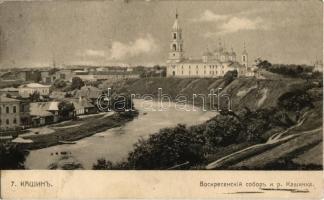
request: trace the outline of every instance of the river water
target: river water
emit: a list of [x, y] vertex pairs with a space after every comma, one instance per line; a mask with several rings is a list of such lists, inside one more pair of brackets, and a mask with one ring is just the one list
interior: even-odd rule
[[[134, 105], [139, 111], [139, 116], [133, 120], [120, 127], [109, 129], [78, 141], [74, 144], [69, 144], [59, 145], [37, 150], [32, 150], [26, 159], [25, 167], [29, 169], [47, 169], [48, 166], [56, 162], [60, 159], [60, 152], [68, 152], [68, 156], [82, 165], [84, 169], [91, 169], [93, 164], [100, 158], [104, 158], [113, 162], [120, 161], [126, 159], [129, 152], [133, 149], [133, 145], [141, 138], [146, 138], [151, 134], [156, 133], [160, 128], [173, 127], [180, 123], [188, 125], [192, 125], [199, 124], [207, 120], [216, 115], [216, 112], [204, 111], [198, 108], [195, 108], [196, 111], [180, 111], [175, 108], [175, 104], [172, 102], [166, 111], [155, 111], [144, 109], [143, 100], [134, 100]], [[157, 102], [153, 102], [153, 108], [156, 109], [161, 105]], [[57, 151], [59, 155], [55, 155]]]

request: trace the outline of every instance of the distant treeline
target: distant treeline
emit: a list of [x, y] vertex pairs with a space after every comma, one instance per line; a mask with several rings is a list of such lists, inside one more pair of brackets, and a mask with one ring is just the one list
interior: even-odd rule
[[285, 64], [273, 64], [268, 70], [268, 71], [275, 73], [281, 74], [293, 77], [297, 77], [301, 75], [306, 73], [310, 73], [312, 72], [314, 67], [312, 66], [305, 65]]
[[317, 78], [321, 77], [321, 73], [317, 72], [313, 72], [314, 66], [307, 65], [303, 64], [297, 65], [299, 64], [271, 64], [269, 61], [265, 60], [260, 60], [256, 61], [258, 62], [257, 66], [270, 72], [279, 74], [291, 77], [298, 78]]

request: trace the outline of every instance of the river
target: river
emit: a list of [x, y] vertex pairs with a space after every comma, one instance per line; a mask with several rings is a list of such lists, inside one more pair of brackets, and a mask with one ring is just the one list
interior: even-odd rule
[[[60, 152], [68, 152], [68, 156], [82, 165], [84, 169], [91, 169], [93, 164], [100, 158], [104, 158], [113, 162], [120, 161], [127, 158], [128, 153], [133, 149], [133, 145], [141, 138], [146, 138], [151, 134], [156, 133], [160, 128], [173, 127], [180, 123], [188, 125], [192, 125], [199, 124], [207, 120], [216, 115], [216, 112], [207, 111], [203, 111], [199, 108], [195, 108], [196, 111], [180, 111], [175, 108], [175, 104], [172, 102], [166, 111], [156, 111], [148, 110], [143, 108], [143, 100], [134, 100], [134, 105], [139, 111], [139, 116], [133, 120], [120, 127], [109, 129], [78, 141], [74, 144], [70, 144], [58, 145], [42, 149], [32, 150], [26, 159], [25, 167], [29, 169], [47, 169], [49, 165], [54, 163], [61, 159]], [[153, 102], [153, 108], [157, 109], [161, 105], [157, 102]], [[59, 155], [55, 155], [57, 151]]]

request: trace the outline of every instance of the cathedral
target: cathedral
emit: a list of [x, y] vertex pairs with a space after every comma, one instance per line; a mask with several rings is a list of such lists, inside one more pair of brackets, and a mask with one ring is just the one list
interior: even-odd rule
[[208, 49], [203, 53], [201, 59], [189, 59], [184, 57], [182, 30], [179, 24], [178, 18], [178, 14], [176, 12], [176, 18], [174, 23], [172, 27], [170, 50], [167, 62], [167, 76], [170, 77], [219, 77], [224, 76], [228, 71], [237, 70], [239, 76], [254, 76], [254, 72], [252, 70], [248, 65], [248, 54], [246, 50], [244, 44], [244, 49], [241, 56], [241, 62], [238, 62], [236, 53], [232, 50], [228, 51], [219, 43], [217, 48], [213, 52]]

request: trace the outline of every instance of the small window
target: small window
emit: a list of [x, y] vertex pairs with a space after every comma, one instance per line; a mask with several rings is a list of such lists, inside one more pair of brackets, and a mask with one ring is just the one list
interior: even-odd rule
[[173, 39], [176, 39], [176, 33], [173, 34]]
[[171, 45], [173, 46], [173, 51], [176, 51], [177, 47], [176, 48], [176, 44]]
[[16, 124], [17, 124], [17, 122], [16, 118], [14, 118], [13, 123]]
[[6, 124], [9, 125], [9, 119], [6, 119]]
[[16, 113], [16, 106], [13, 106], [13, 113]]
[[9, 107], [6, 107], [6, 113], [9, 113]]

